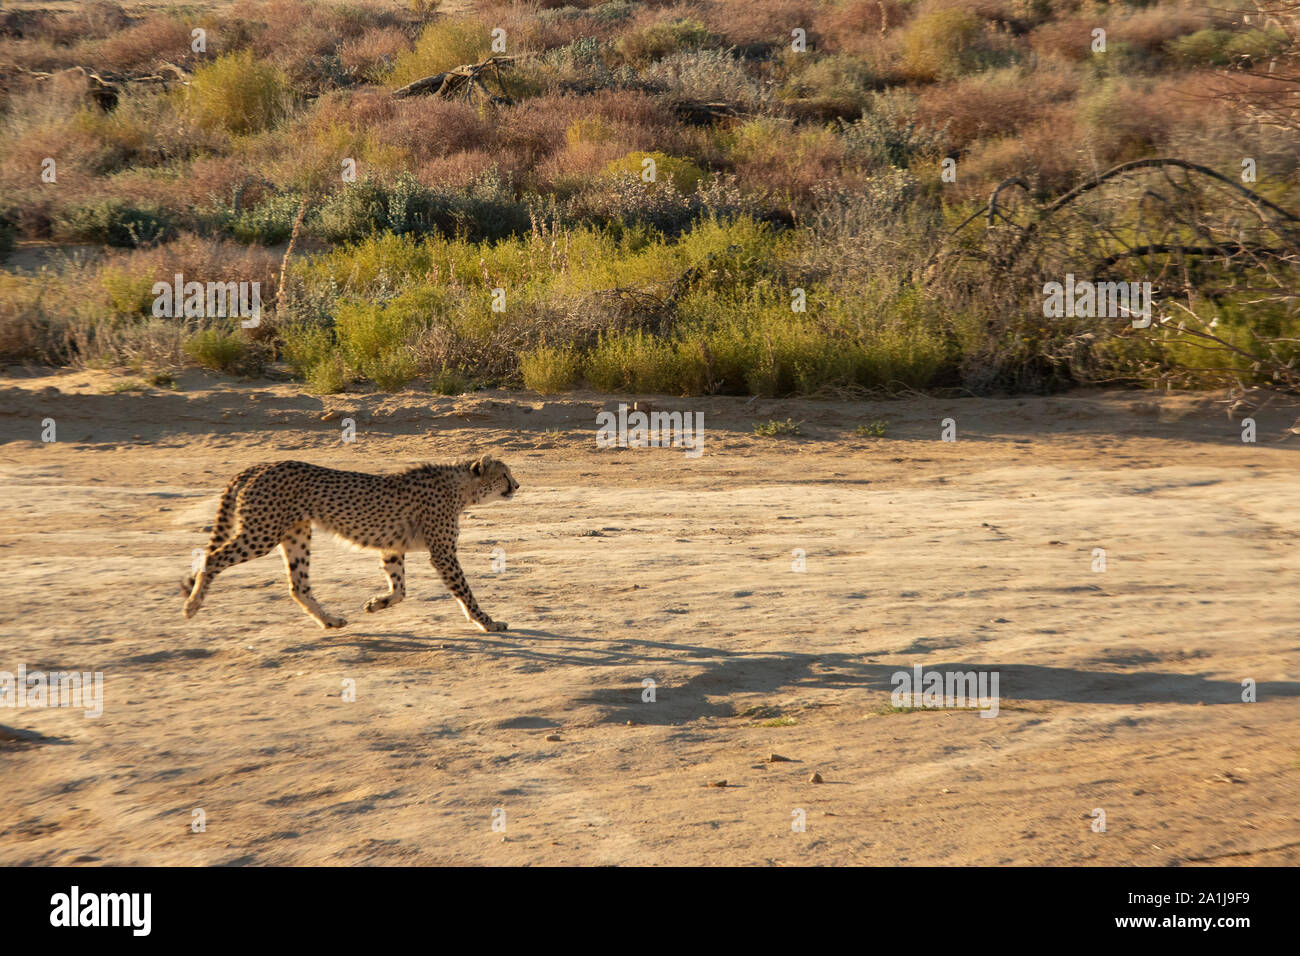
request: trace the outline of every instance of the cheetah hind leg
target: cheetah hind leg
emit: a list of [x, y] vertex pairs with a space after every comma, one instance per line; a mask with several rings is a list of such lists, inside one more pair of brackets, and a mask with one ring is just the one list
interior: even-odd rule
[[203, 605], [206, 593], [215, 577], [224, 569], [252, 560], [269, 552], [271, 547], [245, 533], [241, 532], [207, 555], [203, 567], [194, 579], [193, 589], [184, 606], [184, 616], [188, 619], [193, 617]]
[[371, 598], [364, 606], [365, 612], [373, 612], [390, 607], [402, 601], [405, 597], [404, 578], [404, 553], [385, 551], [382, 555], [383, 568], [389, 583], [389, 590]]
[[327, 613], [313, 597], [309, 580], [311, 525], [309, 520], [292, 527], [278, 545], [282, 552], [289, 580], [292, 599], [324, 629], [341, 628], [347, 623], [345, 619]]

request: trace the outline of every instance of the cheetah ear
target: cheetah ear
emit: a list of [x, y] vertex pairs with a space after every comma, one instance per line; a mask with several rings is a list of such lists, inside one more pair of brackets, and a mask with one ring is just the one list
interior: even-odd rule
[[483, 467], [483, 460], [480, 459], [473, 462], [470, 467], [471, 473], [477, 477], [482, 475]]

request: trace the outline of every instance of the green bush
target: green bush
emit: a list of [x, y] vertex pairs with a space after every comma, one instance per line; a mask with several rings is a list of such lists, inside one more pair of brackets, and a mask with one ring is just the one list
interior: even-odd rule
[[203, 368], [235, 375], [249, 374], [257, 363], [250, 343], [237, 331], [211, 327], [199, 331], [185, 343], [184, 350], [194, 363]]
[[844, 117], [860, 114], [870, 101], [872, 86], [876, 80], [869, 67], [858, 58], [844, 55], [833, 55], [810, 60], [804, 69], [789, 79], [782, 90], [782, 98], [804, 115], [823, 118]]
[[543, 394], [556, 394], [573, 388], [581, 374], [581, 358], [573, 348], [540, 347], [520, 355], [519, 365], [525, 387]]
[[1230, 31], [1208, 28], [1175, 39], [1168, 44], [1168, 49], [1179, 60], [1189, 65], [1208, 66], [1225, 66], [1244, 62], [1251, 64], [1266, 60], [1285, 49], [1289, 42], [1285, 34], [1276, 29], [1265, 30], [1253, 29], [1235, 33]]
[[226, 225], [233, 237], [244, 243], [266, 245], [275, 245], [289, 240], [302, 199], [296, 194], [286, 193], [272, 196], [254, 207], [242, 209], [237, 216], [231, 211]]
[[309, 390], [316, 394], [333, 394], [343, 392], [346, 388], [348, 381], [346, 370], [341, 360], [336, 356], [331, 356], [322, 360], [308, 370], [306, 374], [306, 380]]
[[317, 323], [305, 322], [295, 322], [284, 325], [279, 331], [282, 356], [298, 376], [306, 377], [311, 371], [335, 353], [335, 340], [331, 330]]
[[366, 177], [336, 192], [320, 207], [311, 224], [313, 233], [331, 242], [355, 241], [376, 233], [391, 232], [399, 235], [438, 232], [444, 235], [461, 235], [473, 240], [502, 238], [527, 231], [530, 223], [528, 206], [515, 197], [513, 189], [493, 171], [488, 171], [463, 188], [425, 188], [408, 173], [402, 173], [388, 183]]
[[444, 18], [428, 25], [424, 28], [413, 50], [398, 57], [386, 81], [394, 87], [404, 86], [418, 79], [449, 70], [461, 65], [480, 62], [489, 54], [491, 45], [490, 28], [476, 20], [464, 18]]
[[418, 374], [418, 363], [409, 343], [428, 323], [427, 298], [419, 289], [408, 293], [384, 302], [352, 301], [341, 304], [334, 321], [342, 356], [348, 367], [387, 391], [398, 390]]
[[274, 125], [288, 110], [291, 98], [289, 83], [282, 71], [269, 63], [256, 59], [250, 49], [220, 56], [209, 65], [199, 67], [194, 73], [188, 92], [187, 107], [198, 124], [206, 130], [218, 129], [238, 134], [260, 131]]
[[957, 8], [947, 8], [920, 16], [907, 27], [902, 40], [903, 70], [912, 79], [927, 81], [951, 78], [970, 71], [980, 64], [981, 22], [974, 12]]
[[66, 241], [100, 243], [117, 247], [133, 247], [161, 242], [172, 238], [177, 232], [176, 224], [170, 213], [150, 205], [136, 205], [118, 197], [112, 197], [64, 209], [53, 217], [52, 230], [56, 238]]
[[155, 279], [152, 275], [134, 275], [122, 267], [109, 265], [102, 269], [99, 274], [99, 280], [107, 295], [109, 303], [115, 313], [124, 316], [134, 316], [150, 314], [155, 297], [152, 291]]
[[662, 21], [621, 36], [615, 44], [616, 51], [627, 63], [643, 66], [672, 54], [704, 46], [711, 41], [711, 35], [703, 23], [692, 18], [678, 18], [670, 21]]
[[431, 390], [436, 394], [448, 396], [460, 395], [470, 390], [470, 384], [467, 378], [457, 370], [445, 366], [431, 377]]
[[[650, 189], [667, 182], [683, 193], [692, 193], [704, 178], [704, 171], [688, 160], [666, 154], [660, 151], [649, 152], [633, 151], [607, 165], [603, 173], [608, 177], [614, 178], [630, 173]], [[653, 169], [654, 179], [649, 181], [644, 178], [648, 169]], [[647, 168], [645, 160], [650, 160], [653, 165]]]
[[597, 390], [613, 392], [657, 393], [679, 395], [702, 394], [704, 379], [704, 363], [702, 355], [688, 344], [659, 337], [638, 330], [630, 333], [602, 335], [583, 363], [583, 377]]

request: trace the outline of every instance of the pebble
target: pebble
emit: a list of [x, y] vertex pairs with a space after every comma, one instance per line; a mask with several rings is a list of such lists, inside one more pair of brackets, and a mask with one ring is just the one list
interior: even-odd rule
[[813, 772], [809, 778], [809, 783], [820, 784], [824, 782], [822, 777], [819, 772]]

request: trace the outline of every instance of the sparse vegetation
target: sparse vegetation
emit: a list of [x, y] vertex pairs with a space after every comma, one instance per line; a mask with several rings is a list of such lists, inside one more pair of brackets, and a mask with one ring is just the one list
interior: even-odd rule
[[799, 436], [801, 432], [802, 422], [796, 422], [790, 418], [783, 421], [773, 420], [754, 424], [754, 434], [763, 437], [788, 437]]
[[[6, 275], [0, 305], [0, 360], [114, 365], [139, 360], [242, 371], [280, 359], [312, 390], [399, 389], [424, 376], [436, 391], [490, 382], [552, 394], [580, 386], [639, 393], [805, 395], [931, 389], [1046, 390], [1084, 381], [1295, 386], [1300, 317], [1297, 290], [1300, 122], [1277, 85], [1300, 73], [1294, 9], [1278, 5], [1263, 18], [1171, 0], [1079, 12], [1073, 5], [1018, 4], [1013, 30], [1001, 5], [809, 3], [807, 50], [796, 52], [782, 16], [742, 17], [726, 2], [647, 10], [617, 1], [555, 11], [500, 4], [442, 16], [431, 3], [354, 6], [329, 0], [256, 0], [203, 13], [212, 47], [194, 52], [182, 8], [141, 13], [104, 1], [93, 16], [10, 10], [1, 39], [0, 255], [16, 242], [44, 240], [112, 247], [94, 260], [66, 256], [44, 272]], [[1121, 281], [1155, 280], [1178, 321], [1142, 333], [1113, 324], [1043, 319], [1042, 285], [1069, 274]], [[179, 271], [196, 281], [260, 280], [268, 319], [256, 335], [233, 336], [217, 316], [175, 323], [151, 315], [152, 286]], [[511, 60], [489, 79], [499, 101], [390, 96], [394, 87], [490, 56], [493, 27], [504, 28]], [[1068, 192], [1116, 164], [1157, 155], [1185, 157], [1250, 192], [1190, 172], [1156, 210], [1159, 170], [1114, 177], [1079, 195]], [[279, 303], [279, 256], [265, 249], [295, 236], [296, 249]], [[112, 100], [71, 66], [115, 79]], [[181, 85], [137, 81], [155, 71], [189, 79]], [[1107, 51], [1093, 51], [1092, 28], [1108, 30]], [[40, 179], [45, 159], [57, 161], [57, 184]], [[1242, 156], [1253, 159], [1255, 181], [1242, 181]]]

